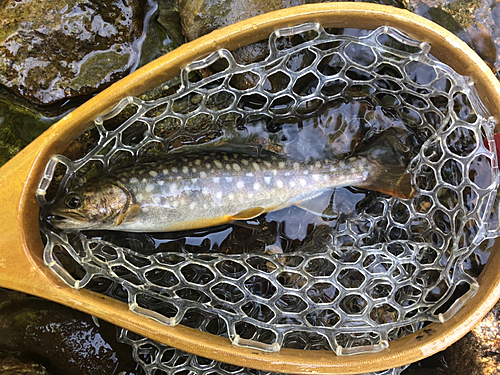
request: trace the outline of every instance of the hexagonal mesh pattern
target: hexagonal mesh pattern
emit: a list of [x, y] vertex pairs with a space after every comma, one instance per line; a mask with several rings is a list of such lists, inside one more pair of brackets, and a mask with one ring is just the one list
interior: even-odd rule
[[[147, 101], [131, 97], [124, 99], [114, 110], [94, 120], [100, 141], [81, 159], [74, 161], [55, 155], [47, 167], [37, 197], [42, 207], [41, 230], [46, 240], [44, 262], [67, 283], [76, 288], [86, 287], [128, 302], [131, 310], [171, 325], [184, 324], [216, 334], [227, 334], [234, 344], [275, 351], [282, 347], [333, 350], [339, 355], [382, 350], [392, 340], [414, 331], [424, 322], [446, 320], [477, 290], [477, 282], [463, 270], [463, 263], [487, 235], [487, 226], [498, 184], [498, 170], [492, 131], [495, 124], [480, 101], [470, 79], [461, 76], [428, 54], [430, 46], [413, 40], [387, 26], [361, 36], [327, 33], [319, 24], [313, 23], [274, 32], [269, 39], [270, 55], [263, 61], [247, 65], [237, 64], [229, 51], [221, 50], [184, 68], [177, 93]], [[147, 234], [62, 231], [51, 227], [47, 219], [46, 192], [57, 168], [64, 168], [55, 197], [84, 181], [91, 170], [101, 173], [199, 143], [214, 142], [278, 151], [298, 160], [344, 156], [389, 128], [399, 129], [408, 150], [413, 184], [418, 193], [415, 198], [405, 200], [354, 188], [340, 188], [333, 191], [323, 218], [294, 207], [264, 215], [245, 226], [224, 226], [191, 233]], [[223, 327], [210, 331], [214, 314]], [[194, 81], [198, 70], [205, 78]]]
[[[154, 342], [124, 329], [120, 329], [118, 336], [118, 341], [131, 345], [133, 349], [133, 356], [136, 362], [140, 364], [144, 371], [148, 375], [172, 375], [176, 374], [193, 375], [197, 374], [206, 375], [279, 375], [279, 373], [270, 372], [242, 367], [218, 362]], [[400, 375], [403, 370], [409, 366], [405, 366], [374, 373], [360, 374], [361, 375]]]

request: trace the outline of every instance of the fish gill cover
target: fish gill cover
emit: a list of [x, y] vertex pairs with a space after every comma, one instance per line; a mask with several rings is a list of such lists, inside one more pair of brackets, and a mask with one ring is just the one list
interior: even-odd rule
[[[94, 119], [98, 140], [83, 157], [75, 160], [56, 154], [49, 163], [37, 195], [41, 208], [41, 230], [45, 243], [44, 262], [72, 288], [88, 288], [127, 302], [132, 310], [170, 325], [182, 324], [231, 339], [232, 343], [277, 352], [281, 347], [332, 350], [339, 355], [378, 351], [387, 347], [389, 341], [418, 330], [426, 322], [447, 320], [476, 292], [478, 270], [470, 266], [474, 253], [496, 233], [489, 226], [498, 184], [498, 170], [493, 138], [494, 121], [481, 103], [469, 78], [463, 77], [430, 55], [430, 45], [410, 39], [394, 28], [382, 27], [372, 32], [345, 30], [340, 36], [314, 22], [276, 31], [269, 38], [270, 54], [265, 60], [247, 65], [236, 64], [230, 52], [223, 49], [182, 69], [177, 92], [148, 101], [133, 97], [122, 100], [113, 111]], [[390, 128], [396, 129], [408, 151], [409, 168], [417, 195], [407, 200], [352, 187], [333, 190], [323, 217], [292, 207], [260, 216], [244, 225], [230, 225], [188, 232], [142, 234], [98, 231], [65, 231], [52, 227], [47, 219], [49, 204], [92, 174], [102, 174], [121, 166], [148, 160], [194, 144], [215, 143], [239, 147], [246, 142], [255, 150], [276, 151], [298, 160], [340, 157], [357, 150]], [[169, 349], [146, 340], [132, 339], [125, 333], [121, 338], [135, 345], [136, 352], [154, 353], [141, 363], [151, 369], [160, 366], [162, 354]], [[46, 192], [51, 188], [57, 192], [49, 199]], [[205, 78], [192, 80], [198, 70]]]

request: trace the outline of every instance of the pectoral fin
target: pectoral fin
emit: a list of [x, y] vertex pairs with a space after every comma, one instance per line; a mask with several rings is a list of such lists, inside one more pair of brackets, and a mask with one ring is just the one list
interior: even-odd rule
[[265, 209], [261, 207], [255, 207], [247, 209], [246, 209], [237, 213], [234, 215], [230, 216], [230, 220], [248, 220], [256, 217], [260, 215], [265, 212]]
[[134, 205], [124, 213], [119, 214], [117, 218], [115, 226], [118, 226], [124, 222], [132, 222], [138, 219], [140, 215], [140, 206], [138, 205]]

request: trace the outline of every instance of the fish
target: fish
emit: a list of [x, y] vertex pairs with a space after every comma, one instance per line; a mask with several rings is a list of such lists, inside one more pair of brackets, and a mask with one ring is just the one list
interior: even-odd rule
[[125, 168], [118, 169], [88, 181], [58, 198], [49, 208], [49, 222], [57, 228], [69, 230], [114, 230], [129, 232], [170, 232], [210, 227], [254, 218], [262, 214], [294, 205], [321, 215], [321, 211], [315, 203], [317, 197], [338, 187], [352, 186], [376, 191], [404, 199], [412, 198], [415, 193], [412, 180], [395, 141], [388, 137], [382, 138], [361, 152], [339, 159], [296, 161], [281, 155], [255, 154], [214, 150], [207, 152], [173, 154], [161, 160], [136, 164]]

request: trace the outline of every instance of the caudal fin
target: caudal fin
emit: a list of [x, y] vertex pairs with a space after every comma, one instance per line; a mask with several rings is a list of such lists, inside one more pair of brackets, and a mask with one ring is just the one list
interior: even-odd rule
[[397, 138], [395, 130], [390, 129], [383, 134], [365, 150], [360, 154], [368, 157], [378, 164], [379, 168], [377, 168], [378, 172], [373, 175], [363, 184], [357, 186], [376, 191], [397, 197], [407, 199], [412, 198], [415, 194], [415, 190], [412, 185], [412, 178], [411, 174], [407, 172], [407, 167], [405, 160], [403, 147], [399, 139]]

